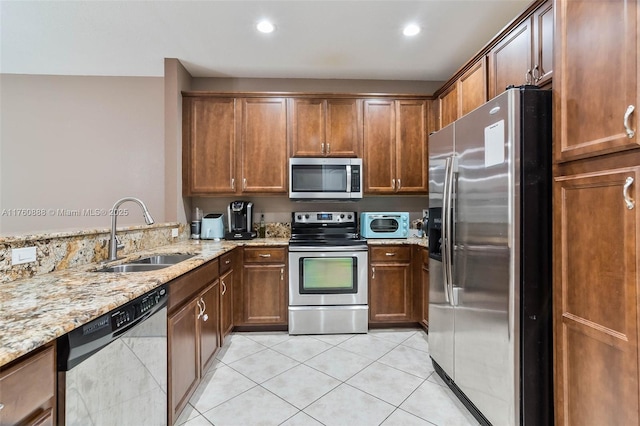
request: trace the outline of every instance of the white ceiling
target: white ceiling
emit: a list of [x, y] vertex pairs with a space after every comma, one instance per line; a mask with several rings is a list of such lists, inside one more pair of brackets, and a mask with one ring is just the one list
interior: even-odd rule
[[[304, 78], [408, 80], [442, 81], [447, 79], [507, 24], [530, 4], [532, 0], [457, 0], [383, 1], [360, 0], [218, 1], [158, 0], [136, 1], [95, 0], [73, 1], [14, 1], [0, 0], [0, 72], [24, 74], [139, 76], [163, 76], [165, 58], [178, 58], [194, 77]], [[255, 25], [261, 18], [268, 18], [276, 24], [276, 31], [268, 35], [257, 33]], [[411, 22], [419, 24], [423, 31], [412, 39], [402, 36], [402, 26]]]

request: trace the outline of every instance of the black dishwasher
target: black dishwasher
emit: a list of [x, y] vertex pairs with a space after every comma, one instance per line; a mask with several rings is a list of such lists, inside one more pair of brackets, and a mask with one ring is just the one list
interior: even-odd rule
[[58, 386], [58, 425], [167, 425], [167, 326], [166, 307], [168, 295], [167, 286], [163, 285], [99, 317], [59, 338], [57, 342]]

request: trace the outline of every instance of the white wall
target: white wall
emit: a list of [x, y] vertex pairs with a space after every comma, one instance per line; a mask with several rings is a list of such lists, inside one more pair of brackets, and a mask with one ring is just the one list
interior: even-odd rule
[[[107, 227], [111, 224], [109, 215], [89, 216], [70, 216], [62, 214], [57, 210], [110, 209], [116, 200], [125, 196], [136, 196], [144, 201], [157, 222], [165, 222], [164, 92], [163, 77], [97, 77], [18, 75], [4, 74], [0, 76], [1, 91], [0, 128], [0, 236], [77, 228]], [[119, 219], [119, 225], [144, 223], [138, 206], [128, 203], [122, 206], [130, 210], [130, 214]], [[20, 209], [44, 209], [46, 216], [16, 216]]]

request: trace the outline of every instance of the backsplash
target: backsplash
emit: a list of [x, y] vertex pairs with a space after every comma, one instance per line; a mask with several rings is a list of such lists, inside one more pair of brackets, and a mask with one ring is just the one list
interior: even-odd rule
[[[92, 263], [102, 262], [108, 258], [108, 252], [110, 233], [109, 229], [89, 229], [72, 232], [47, 233], [8, 237], [0, 237], [0, 283], [7, 282]], [[165, 223], [148, 226], [136, 226], [120, 228], [117, 233], [119, 241], [126, 247], [118, 251], [119, 256], [125, 256], [140, 250], [146, 250], [176, 242], [188, 239], [189, 231], [187, 224], [171, 223]], [[36, 261], [12, 266], [12, 249], [36, 246]], [[178, 237], [171, 237], [174, 228], [178, 228]]]

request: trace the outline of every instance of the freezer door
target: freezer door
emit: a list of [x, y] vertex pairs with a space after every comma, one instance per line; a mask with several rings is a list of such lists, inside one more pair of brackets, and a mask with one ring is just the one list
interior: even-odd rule
[[493, 425], [517, 424], [516, 365], [516, 349], [517, 337], [513, 328], [515, 311], [514, 298], [514, 235], [515, 218], [514, 181], [514, 146], [518, 145], [513, 129], [517, 127], [518, 115], [513, 108], [520, 93], [510, 90], [457, 121], [455, 143], [458, 154], [455, 220], [454, 266], [455, 324], [455, 383]]
[[442, 242], [441, 223], [446, 159], [453, 154], [454, 142], [454, 126], [452, 124], [429, 136], [429, 209], [430, 213], [429, 226], [429, 268], [430, 272], [429, 277], [429, 348], [431, 357], [437, 362], [450, 377], [454, 378], [454, 343], [453, 339], [454, 327], [454, 314], [453, 309], [446, 296], [441, 247]]

